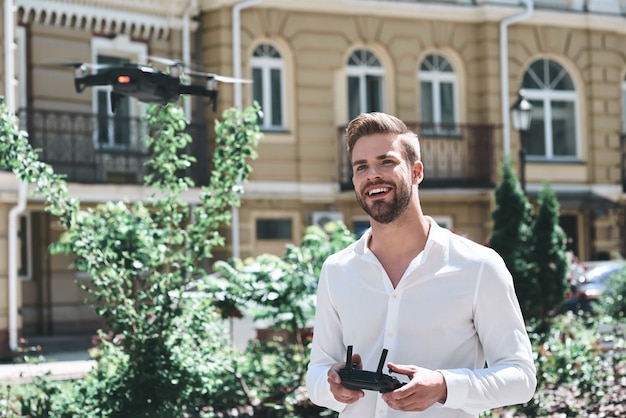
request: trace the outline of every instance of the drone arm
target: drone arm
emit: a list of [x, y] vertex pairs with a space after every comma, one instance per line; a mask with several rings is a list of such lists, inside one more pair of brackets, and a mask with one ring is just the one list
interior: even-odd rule
[[187, 85], [181, 84], [179, 87], [179, 94], [183, 94], [203, 96], [207, 97], [211, 100], [212, 108], [213, 112], [215, 112], [217, 107], [218, 90], [214, 89], [208, 89], [203, 85]]
[[86, 87], [100, 85], [106, 85], [110, 84], [110, 78], [107, 73], [98, 73], [96, 74], [92, 74], [86, 75], [82, 77], [75, 77], [74, 82], [76, 91], [79, 93], [83, 91]]

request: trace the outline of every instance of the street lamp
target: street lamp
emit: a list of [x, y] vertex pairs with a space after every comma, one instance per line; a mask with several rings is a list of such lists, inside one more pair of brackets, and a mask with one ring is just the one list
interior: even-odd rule
[[526, 194], [526, 181], [525, 176], [526, 154], [526, 147], [523, 133], [529, 130], [532, 119], [532, 109], [533, 107], [530, 102], [525, 99], [523, 90], [518, 90], [518, 98], [511, 108], [511, 112], [513, 125], [513, 128], [520, 133], [520, 149], [519, 153], [520, 169], [520, 182], [523, 193]]

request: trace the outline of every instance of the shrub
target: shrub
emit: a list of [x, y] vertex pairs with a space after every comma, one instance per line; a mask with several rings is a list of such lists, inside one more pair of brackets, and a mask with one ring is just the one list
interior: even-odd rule
[[617, 319], [623, 319], [626, 315], [626, 269], [624, 269], [619, 272], [611, 275], [607, 280], [605, 290], [602, 295], [599, 302], [598, 311], [611, 317]]
[[[607, 355], [600, 346], [600, 337], [597, 318], [588, 318], [586, 322], [572, 313], [567, 313], [553, 318], [551, 326], [546, 329], [543, 324], [537, 323], [537, 327], [529, 327], [537, 369], [538, 388], [534, 397], [530, 402], [517, 408], [521, 412], [530, 417], [545, 416], [558, 413], [567, 416], [588, 416], [589, 412], [596, 411], [606, 401], [606, 397], [616, 378], [623, 377], [615, 366], [621, 361], [620, 356]], [[567, 402], [567, 397], [571, 397], [576, 402]]]
[[254, 158], [260, 132], [257, 124], [258, 106], [239, 112], [231, 108], [224, 113], [225, 121], [216, 123], [216, 145], [210, 182], [199, 194], [200, 203], [193, 208], [179, 196], [194, 184], [189, 178], [180, 177], [180, 172], [196, 161], [182, 152], [192, 139], [185, 131], [184, 115], [180, 106], [169, 105], [148, 105], [148, 121], [152, 136], [147, 140], [152, 152], [149, 162], [151, 174], [146, 176], [145, 185], [155, 192], [144, 202], [105, 202], [95, 207], [80, 212], [78, 202], [69, 196], [66, 182], [45, 163], [38, 161], [37, 152], [30, 147], [26, 134], [17, 130], [16, 120], [3, 109], [0, 165], [11, 168], [20, 180], [37, 184], [35, 194], [45, 197], [46, 210], [58, 217], [67, 230], [51, 250], [73, 255], [76, 269], [91, 274], [92, 280], [83, 284], [98, 314], [102, 316], [113, 338], [104, 342], [96, 371], [77, 387], [76, 397], [50, 416], [69, 417], [169, 417], [192, 413], [206, 405], [227, 401], [232, 385], [222, 384], [232, 378], [226, 371], [235, 362], [227, 349], [226, 333], [216, 328], [220, 320], [213, 306], [196, 306], [198, 302], [187, 298], [185, 291], [189, 283], [208, 274], [203, 267], [212, 256], [210, 249], [225, 242], [218, 232], [230, 219], [230, 208], [239, 203], [240, 183], [244, 182], [251, 169], [245, 159]]

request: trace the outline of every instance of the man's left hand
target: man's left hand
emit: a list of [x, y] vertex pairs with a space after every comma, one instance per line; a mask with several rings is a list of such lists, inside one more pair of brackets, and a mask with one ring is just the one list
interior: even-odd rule
[[411, 381], [402, 387], [391, 392], [383, 394], [382, 398], [387, 403], [390, 408], [403, 411], [423, 411], [430, 407], [437, 402], [444, 403], [447, 397], [447, 386], [443, 374], [439, 372], [412, 365], [396, 365], [390, 362], [388, 365], [391, 371], [408, 376]]

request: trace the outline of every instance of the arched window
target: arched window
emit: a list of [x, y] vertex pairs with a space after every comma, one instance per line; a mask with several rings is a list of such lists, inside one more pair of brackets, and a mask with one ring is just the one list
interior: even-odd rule
[[350, 120], [364, 112], [380, 111], [384, 111], [383, 94], [383, 77], [384, 73], [383, 68], [378, 58], [371, 52], [365, 49], [358, 49], [349, 57], [346, 68], [348, 92], [348, 115]]
[[522, 84], [526, 97], [533, 106], [533, 117], [530, 129], [526, 132], [522, 133], [529, 158], [535, 159], [562, 160], [570, 160], [578, 158], [580, 148], [579, 144], [577, 123], [578, 119], [578, 99], [573, 80], [565, 69], [556, 61], [549, 59], [539, 59], [531, 64], [524, 76]]
[[457, 114], [457, 79], [453, 67], [443, 56], [436, 54], [430, 54], [425, 58], [420, 67], [418, 76], [420, 84], [420, 94], [421, 122], [427, 124], [433, 124], [436, 129], [440, 129], [442, 125], [455, 125], [458, 119]]
[[261, 44], [254, 50], [251, 58], [253, 100], [257, 101], [261, 106], [263, 112], [263, 116], [260, 122], [261, 128], [265, 130], [269, 130], [274, 129], [281, 130], [286, 128], [285, 102], [285, 74], [284, 61], [278, 51], [272, 46], [268, 44]]

